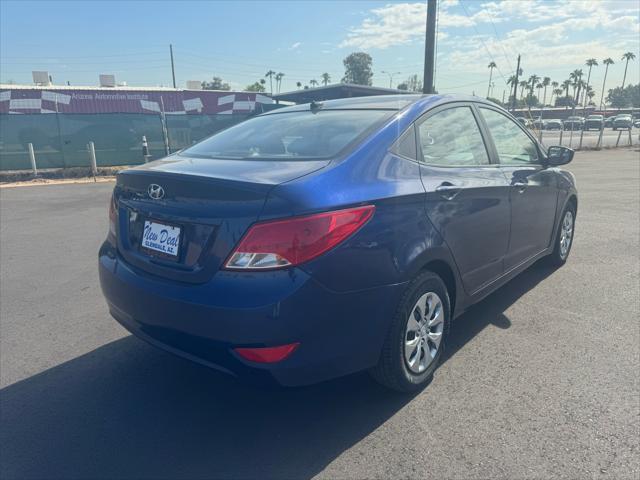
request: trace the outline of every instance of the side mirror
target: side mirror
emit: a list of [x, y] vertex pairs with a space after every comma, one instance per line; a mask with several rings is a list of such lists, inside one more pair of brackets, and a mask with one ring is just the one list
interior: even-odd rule
[[551, 166], [556, 166], [563, 165], [567, 164], [572, 161], [574, 154], [574, 150], [566, 147], [560, 146], [549, 146], [547, 152], [547, 163]]

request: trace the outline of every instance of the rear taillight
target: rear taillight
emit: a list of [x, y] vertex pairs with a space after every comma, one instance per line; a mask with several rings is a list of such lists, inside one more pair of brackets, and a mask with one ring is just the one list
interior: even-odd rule
[[109, 235], [114, 238], [116, 238], [117, 211], [115, 203], [115, 199], [112, 194], [109, 205]]
[[273, 347], [245, 348], [236, 348], [234, 349], [236, 353], [246, 360], [259, 363], [275, 363], [283, 360], [290, 356], [295, 351], [299, 345], [299, 342], [290, 344]]
[[282, 268], [301, 264], [314, 258], [334, 247], [354, 233], [367, 222], [375, 210], [374, 205], [360, 207], [280, 220], [257, 223], [250, 228], [228, 259], [224, 268], [247, 270]]

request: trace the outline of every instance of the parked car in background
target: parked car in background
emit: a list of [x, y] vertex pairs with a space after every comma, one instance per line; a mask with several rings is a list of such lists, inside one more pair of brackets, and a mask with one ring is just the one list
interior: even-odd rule
[[631, 129], [633, 125], [632, 115], [628, 114], [621, 114], [616, 116], [613, 122], [613, 130], [624, 129]]
[[547, 120], [543, 120], [543, 119], [538, 118], [532, 122], [532, 127], [537, 130], [544, 130], [546, 127]]
[[592, 130], [590, 129], [601, 130], [604, 126], [604, 119], [603, 115], [599, 115], [589, 115], [586, 119], [584, 125], [584, 130]]
[[550, 119], [545, 121], [545, 129], [550, 130], [562, 130], [563, 128], [563, 124], [562, 120], [558, 119]]
[[613, 122], [615, 118], [615, 116], [611, 116], [604, 119], [604, 126], [605, 128], [609, 128], [613, 127]]
[[525, 117], [517, 117], [516, 120], [522, 125], [528, 128], [532, 128], [533, 124], [532, 121]]
[[569, 116], [563, 123], [565, 130], [580, 130], [584, 128], [584, 123], [585, 121], [583, 117], [577, 116]]
[[100, 283], [112, 316], [131, 332], [158, 347], [231, 374], [293, 386], [309, 384], [367, 369], [387, 387], [406, 392], [415, 391], [427, 385], [441, 360], [451, 321], [542, 258], [558, 267], [566, 262], [572, 243], [578, 200], [573, 174], [556, 168], [573, 160], [573, 150], [559, 146], [544, 147], [506, 111], [489, 101], [454, 95], [394, 95], [333, 100], [284, 108], [250, 118], [176, 154], [119, 173], [110, 203], [108, 236], [99, 252]]
[[633, 127], [640, 128], [640, 119], [636, 119], [638, 120], [635, 120], [633, 125], [635, 126]]

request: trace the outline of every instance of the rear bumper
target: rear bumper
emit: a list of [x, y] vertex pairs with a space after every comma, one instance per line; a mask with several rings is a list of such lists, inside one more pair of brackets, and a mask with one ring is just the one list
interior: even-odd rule
[[[256, 273], [219, 271], [208, 283], [193, 285], [170, 281], [136, 270], [121, 259], [109, 242], [100, 249], [99, 268], [101, 286], [113, 317], [134, 334], [154, 345], [197, 362], [240, 376], [259, 381], [275, 379], [279, 384], [294, 386], [314, 383], [368, 368], [376, 364], [390, 321], [406, 284], [391, 285], [345, 293], [332, 292], [298, 269]], [[288, 358], [276, 364], [258, 364], [244, 360], [232, 350], [236, 347], [276, 346], [300, 341], [300, 347]]]

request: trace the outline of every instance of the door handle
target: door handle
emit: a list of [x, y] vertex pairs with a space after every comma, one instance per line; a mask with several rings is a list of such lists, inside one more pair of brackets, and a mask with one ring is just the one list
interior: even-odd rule
[[437, 193], [444, 198], [448, 200], [451, 200], [463, 189], [460, 187], [452, 184], [448, 182], [443, 182], [442, 184], [435, 188], [436, 193]]
[[512, 186], [516, 188], [517, 189], [519, 193], [523, 193], [526, 189], [528, 187], [528, 183], [526, 182], [520, 181], [516, 181], [512, 183]]

